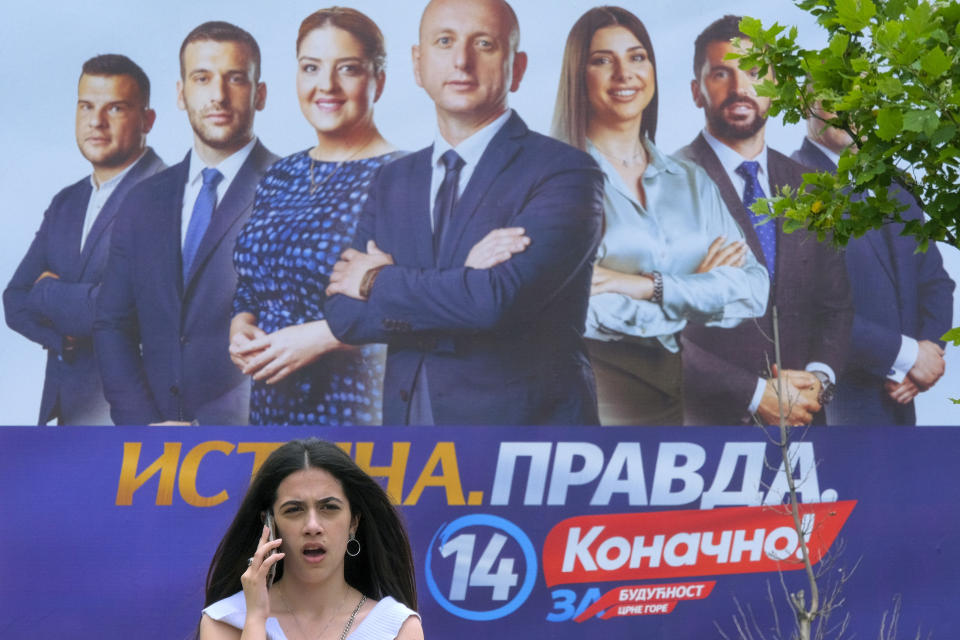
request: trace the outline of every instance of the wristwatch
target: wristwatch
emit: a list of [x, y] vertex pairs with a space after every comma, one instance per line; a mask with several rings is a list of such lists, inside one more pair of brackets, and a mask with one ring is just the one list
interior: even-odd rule
[[835, 385], [831, 382], [829, 377], [824, 371], [815, 370], [810, 372], [821, 382], [821, 388], [818, 395], [818, 402], [823, 406], [825, 406], [831, 402], [834, 397], [835, 391]]

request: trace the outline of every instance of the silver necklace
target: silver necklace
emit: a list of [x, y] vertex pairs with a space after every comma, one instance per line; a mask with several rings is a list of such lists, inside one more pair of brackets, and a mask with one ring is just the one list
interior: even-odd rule
[[343, 164], [352, 160], [356, 157], [373, 142], [376, 136], [372, 136], [366, 143], [357, 149], [348, 157], [337, 162], [333, 169], [319, 182], [315, 181], [314, 171], [315, 161], [312, 155], [308, 151], [308, 157], [310, 158], [309, 173], [310, 186], [309, 191], [310, 195], [314, 195], [315, 191], [327, 183], [339, 170]]
[[594, 146], [605, 156], [609, 159], [614, 160], [622, 165], [623, 167], [628, 168], [632, 165], [637, 165], [639, 159], [646, 160], [645, 148], [641, 147], [632, 157], [624, 158], [611, 154], [602, 148], [595, 142], [593, 142]]

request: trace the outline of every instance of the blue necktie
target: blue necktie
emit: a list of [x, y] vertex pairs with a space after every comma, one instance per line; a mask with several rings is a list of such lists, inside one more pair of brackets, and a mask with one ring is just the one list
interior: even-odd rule
[[190, 221], [187, 230], [182, 249], [183, 275], [184, 280], [190, 272], [190, 268], [203, 237], [208, 227], [217, 202], [217, 195], [216, 186], [224, 176], [215, 168], [204, 168], [202, 172], [203, 183], [194, 205]]
[[445, 169], [445, 174], [437, 194], [434, 207], [434, 255], [438, 255], [443, 240], [443, 236], [453, 212], [457, 198], [460, 171], [465, 163], [461, 157], [451, 148], [440, 157]]
[[754, 213], [750, 208], [756, 201], [766, 196], [758, 178], [759, 163], [755, 161], [744, 161], [734, 171], [746, 181], [742, 199], [748, 214], [755, 228], [764, 256], [770, 279], [773, 280], [775, 275], [776, 253], [776, 222], [772, 220], [762, 224], [769, 217]]

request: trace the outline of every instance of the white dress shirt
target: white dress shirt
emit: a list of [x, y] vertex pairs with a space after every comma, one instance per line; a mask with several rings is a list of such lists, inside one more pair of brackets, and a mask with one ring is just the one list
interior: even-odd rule
[[457, 193], [458, 197], [462, 194], [483, 154], [489, 144], [495, 136], [506, 123], [512, 113], [512, 109], [508, 109], [495, 120], [459, 143], [455, 148], [441, 135], [438, 128], [436, 132], [431, 161], [432, 170], [430, 188], [431, 228], [435, 226], [433, 211], [437, 194], [445, 176], [446, 170], [441, 158], [446, 151], [454, 149], [464, 162], [459, 174], [458, 189]]
[[99, 186], [93, 174], [91, 174], [90, 179], [92, 190], [86, 209], [80, 243], [80, 247], [82, 251], [90, 231], [104, 205], [122, 180], [144, 156], [146, 152], [146, 147], [137, 159], [116, 175]]
[[[181, 225], [181, 247], [185, 240], [187, 231], [195, 203], [203, 184], [202, 175], [203, 169], [208, 168], [197, 152], [193, 147], [190, 156], [187, 181], [185, 187], [182, 206]], [[255, 136], [249, 143], [214, 167], [208, 167], [218, 169], [223, 176], [217, 185], [217, 205], [218, 207], [233, 180], [252, 151], [257, 141]]]

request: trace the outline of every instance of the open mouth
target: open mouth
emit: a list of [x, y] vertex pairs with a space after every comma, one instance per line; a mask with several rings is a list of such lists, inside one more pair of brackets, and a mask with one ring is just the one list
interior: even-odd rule
[[324, 547], [317, 545], [310, 545], [302, 549], [303, 556], [310, 562], [317, 562], [323, 559], [326, 554], [326, 551]]

